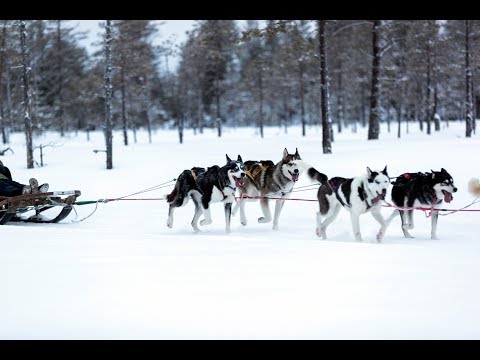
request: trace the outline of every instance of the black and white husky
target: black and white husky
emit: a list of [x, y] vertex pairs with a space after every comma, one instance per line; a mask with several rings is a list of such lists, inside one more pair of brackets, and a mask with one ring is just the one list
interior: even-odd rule
[[320, 237], [326, 239], [326, 228], [334, 221], [342, 207], [348, 210], [350, 214], [355, 240], [362, 241], [362, 237], [360, 232], [359, 215], [369, 212], [382, 226], [377, 236], [377, 241], [381, 241], [385, 232], [385, 220], [381, 213], [381, 206], [382, 202], [385, 198], [390, 181], [386, 166], [383, 171], [373, 171], [367, 166], [367, 175], [350, 178], [334, 177], [329, 180], [326, 185], [322, 185], [319, 189], [317, 194], [320, 210], [317, 214], [317, 223], [316, 234]]
[[[328, 179], [326, 175], [319, 172], [302, 161], [297, 148], [295, 154], [289, 154], [285, 147], [281, 161], [275, 164], [270, 160], [253, 161], [251, 160], [245, 162], [247, 175], [244, 186], [241, 190], [241, 199], [235, 206], [233, 210], [234, 215], [240, 208], [240, 216], [241, 224], [245, 226], [247, 222], [245, 214], [245, 205], [246, 201], [252, 201], [247, 197], [260, 197], [260, 203], [263, 214], [258, 220], [259, 223], [269, 223], [272, 219], [270, 210], [268, 197], [280, 198], [276, 200], [273, 221], [273, 229], [277, 231], [280, 214], [284, 204], [285, 199], [289, 197], [294, 185], [298, 180], [303, 170], [308, 169], [308, 174], [310, 178], [322, 183]], [[243, 198], [246, 194], [247, 198]]]
[[[434, 171], [423, 173], [405, 173], [398, 177], [392, 184], [393, 186], [391, 195], [393, 204], [399, 207], [405, 207], [409, 208], [416, 207], [432, 207], [431, 220], [431, 239], [437, 239], [437, 233], [436, 233], [438, 218], [438, 211], [435, 211], [435, 206], [441, 204], [443, 200], [449, 204], [453, 199], [452, 193], [457, 191], [453, 179], [445, 169], [441, 167], [441, 171]], [[397, 215], [401, 215], [402, 227], [405, 238], [412, 238], [408, 230], [413, 229], [413, 209], [395, 209], [387, 221], [388, 225]]]
[[245, 166], [239, 154], [236, 161], [232, 160], [226, 155], [227, 164], [222, 167], [216, 165], [208, 168], [209, 169], [195, 167], [190, 170], [184, 170], [179, 176], [172, 192], [166, 197], [169, 204], [169, 212], [167, 226], [171, 228], [173, 224], [173, 213], [175, 208], [184, 206], [191, 197], [195, 205], [195, 213], [191, 223], [192, 226], [196, 232], [200, 231], [197, 224], [199, 218], [203, 212], [204, 218], [200, 223], [202, 226], [207, 225], [212, 223], [210, 211], [210, 204], [218, 202], [224, 202], [225, 213], [226, 233], [230, 233], [231, 207], [235, 199], [235, 193], [237, 187], [241, 188], [244, 184], [245, 174]]

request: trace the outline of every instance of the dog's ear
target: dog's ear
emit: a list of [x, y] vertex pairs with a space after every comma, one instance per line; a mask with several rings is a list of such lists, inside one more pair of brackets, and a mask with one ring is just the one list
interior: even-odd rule
[[301, 158], [298, 151], [298, 148], [296, 148], [296, 151], [294, 155], [295, 159], [299, 159], [300, 161]]
[[431, 168], [432, 178], [433, 180], [435, 176], [435, 173]]
[[447, 173], [448, 174], [446, 170], [443, 168], [441, 168], [441, 172], [443, 173]]
[[228, 155], [227, 153], [226, 156], [227, 163], [231, 161], [231, 160]]
[[372, 173], [371, 169], [369, 167], [365, 168], [367, 169], [367, 175], [370, 179]]
[[283, 154], [283, 159], [286, 159], [288, 155], [288, 151], [287, 148], [285, 148]]
[[388, 176], [387, 170], [387, 166], [386, 165], [382, 172], [384, 174], [387, 176]]
[[237, 160], [238, 161], [243, 163], [243, 161], [240, 155], [238, 155]]

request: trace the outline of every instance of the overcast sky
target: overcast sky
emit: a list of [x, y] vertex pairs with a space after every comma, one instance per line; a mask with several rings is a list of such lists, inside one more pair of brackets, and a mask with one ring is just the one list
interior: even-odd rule
[[[154, 43], [156, 45], [160, 44], [161, 42], [170, 38], [176, 43], [179, 44], [186, 40], [186, 32], [192, 29], [195, 20], [156, 20], [158, 24], [163, 23], [165, 24], [159, 26], [158, 36], [155, 38]], [[84, 46], [85, 46], [90, 53], [98, 48], [93, 44], [100, 41], [100, 35], [103, 35], [104, 29], [98, 25], [105, 20], [70, 20], [70, 26], [76, 26], [76, 31], [87, 31], [87, 38], [80, 42]]]

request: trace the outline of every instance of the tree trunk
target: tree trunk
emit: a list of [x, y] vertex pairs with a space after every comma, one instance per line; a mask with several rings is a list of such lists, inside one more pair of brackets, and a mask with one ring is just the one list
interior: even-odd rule
[[325, 30], [326, 20], [317, 20], [317, 24], [319, 33], [319, 42], [320, 64], [321, 90], [321, 100], [322, 122], [322, 145], [324, 154], [328, 154], [332, 153], [331, 138], [331, 121], [329, 107], [329, 90], [327, 58], [327, 48]]
[[473, 114], [473, 109], [472, 79], [472, 72], [470, 66], [470, 43], [471, 21], [469, 20], [465, 20], [465, 63], [466, 85], [466, 97], [465, 101], [466, 111], [466, 137], [471, 137], [472, 132]]
[[29, 78], [29, 73], [30, 69], [28, 64], [27, 55], [27, 47], [26, 40], [27, 36], [26, 31], [26, 23], [23, 19], [20, 23], [20, 37], [22, 58], [23, 82], [24, 92], [23, 96], [24, 108], [24, 119], [26, 140], [27, 160], [27, 168], [31, 169], [34, 167], [33, 158], [32, 125], [31, 120], [30, 101]]
[[123, 58], [123, 52], [122, 54], [121, 66], [120, 73], [121, 98], [122, 120], [122, 128], [124, 143], [125, 146], [128, 146], [128, 124], [126, 110], [126, 92], [125, 69], [125, 61]]
[[337, 77], [338, 87], [337, 92], [337, 127], [338, 133], [342, 133], [342, 122], [344, 119], [343, 91], [342, 86], [343, 86], [342, 81], [342, 61], [340, 56], [339, 61], [339, 65]]
[[56, 40], [58, 61], [58, 80], [57, 78], [58, 84], [58, 109], [57, 116], [60, 127], [60, 133], [61, 137], [64, 137], [65, 133], [64, 105], [63, 100], [63, 62], [62, 43], [61, 20], [57, 20], [57, 36]]
[[145, 73], [143, 77], [142, 84], [143, 100], [144, 104], [145, 118], [147, 124], [147, 128], [149, 140], [150, 145], [152, 142], [152, 129], [150, 116], [149, 111], [149, 100], [148, 81], [147, 76]]
[[4, 104], [3, 91], [4, 85], [3, 83], [4, 65], [6, 54], [6, 50], [5, 46], [6, 40], [6, 32], [7, 20], [3, 20], [2, 33], [2, 38], [0, 46], [0, 129], [2, 136], [2, 140], [3, 144], [7, 144], [6, 122], [4, 116]]
[[263, 138], [264, 134], [264, 126], [263, 107], [264, 97], [263, 88], [263, 84], [262, 73], [260, 69], [258, 72], [258, 78], [259, 98], [259, 125], [258, 123], [261, 138]]
[[380, 127], [379, 124], [378, 107], [380, 92], [379, 85], [379, 76], [381, 56], [380, 51], [380, 38], [378, 33], [381, 22], [380, 20], [375, 20], [373, 25], [372, 34], [373, 53], [372, 68], [371, 90], [370, 105], [370, 115], [369, 119], [368, 140], [374, 140], [379, 138]]
[[105, 43], [105, 48], [106, 66], [104, 79], [105, 81], [105, 130], [106, 152], [106, 169], [113, 169], [112, 152], [112, 65], [111, 46], [112, 42], [111, 25], [111, 20], [107, 20], [105, 30], [106, 30]]
[[440, 131], [440, 119], [438, 113], [438, 99], [439, 101], [438, 94], [438, 87], [436, 81], [434, 87], [433, 101], [434, 99], [433, 110], [433, 111], [434, 131]]
[[218, 137], [221, 137], [222, 135], [222, 124], [220, 108], [220, 91], [218, 81], [217, 79], [216, 93], [215, 98], [216, 96], [216, 119], [217, 131]]
[[431, 120], [432, 116], [431, 105], [431, 88], [432, 78], [431, 74], [432, 70], [431, 71], [432, 66], [431, 62], [432, 52], [432, 48], [430, 42], [430, 38], [427, 41], [427, 72], [426, 77], [427, 75], [426, 83], [427, 81], [426, 88], [426, 97], [425, 101], [426, 105], [425, 117], [427, 128], [427, 134], [430, 135], [431, 133]]
[[303, 60], [302, 60], [300, 61], [299, 62], [299, 72], [300, 94], [300, 104], [301, 120], [302, 132], [302, 136], [306, 136], [306, 122], [305, 115], [304, 84], [304, 65], [305, 67]]

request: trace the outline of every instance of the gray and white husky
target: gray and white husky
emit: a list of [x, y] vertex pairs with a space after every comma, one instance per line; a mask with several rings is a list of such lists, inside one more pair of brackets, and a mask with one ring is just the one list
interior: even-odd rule
[[368, 166], [366, 175], [351, 178], [335, 177], [330, 179], [327, 184], [320, 187], [317, 194], [320, 210], [317, 214], [317, 221], [316, 234], [320, 237], [326, 239], [326, 228], [334, 221], [342, 207], [346, 209], [350, 212], [351, 222], [355, 240], [362, 241], [359, 220], [359, 215], [369, 212], [381, 224], [381, 228], [377, 236], [377, 241], [381, 241], [385, 232], [386, 222], [381, 213], [381, 205], [386, 195], [390, 181], [386, 165], [383, 171], [372, 171]]
[[173, 190], [167, 197], [169, 205], [169, 211], [167, 225], [170, 229], [173, 225], [173, 213], [175, 208], [184, 206], [191, 197], [195, 205], [195, 213], [191, 223], [192, 226], [196, 232], [200, 231], [197, 224], [199, 218], [203, 213], [204, 219], [199, 223], [203, 226], [212, 223], [210, 211], [210, 204], [218, 202], [223, 202], [225, 211], [226, 233], [230, 233], [231, 207], [235, 199], [236, 188], [244, 186], [245, 172], [245, 166], [239, 154], [236, 161], [232, 160], [226, 155], [227, 164], [222, 167], [215, 165], [207, 169], [199, 167], [195, 167], [190, 170], [185, 170], [179, 175]]
[[270, 160], [253, 161], [251, 160], [245, 162], [247, 176], [244, 185], [241, 189], [240, 195], [241, 199], [234, 207], [233, 212], [234, 216], [240, 208], [240, 216], [241, 224], [245, 226], [248, 223], [245, 215], [245, 205], [247, 201], [252, 201], [252, 199], [242, 197], [246, 195], [249, 197], [260, 197], [260, 205], [263, 213], [262, 217], [258, 218], [258, 223], [268, 223], [273, 220], [270, 210], [268, 197], [281, 198], [276, 200], [273, 221], [273, 229], [277, 231], [280, 214], [286, 199], [290, 197], [290, 194], [301, 173], [306, 169], [310, 178], [323, 183], [327, 181], [327, 176], [319, 172], [302, 161], [297, 148], [295, 154], [289, 154], [285, 147], [281, 161], [275, 164]]

